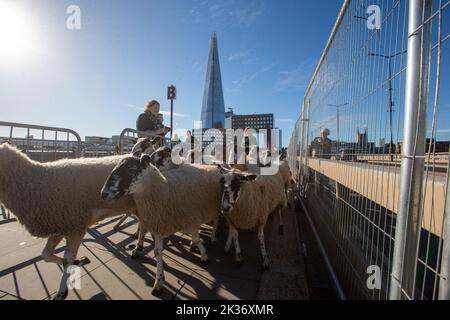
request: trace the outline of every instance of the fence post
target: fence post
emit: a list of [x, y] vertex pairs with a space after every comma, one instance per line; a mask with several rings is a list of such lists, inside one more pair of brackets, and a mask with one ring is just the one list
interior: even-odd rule
[[395, 242], [390, 285], [389, 298], [395, 300], [406, 298], [414, 299], [415, 285], [417, 266], [417, 259], [421, 228], [421, 221], [420, 210], [422, 202], [426, 127], [426, 120], [429, 80], [431, 41], [431, 22], [423, 23], [431, 16], [432, 0], [409, 0], [408, 44], [405, 97], [405, 109], [402, 154], [400, 173], [400, 186], [395, 235]]
[[[439, 283], [439, 291], [438, 300], [450, 300], [450, 241], [450, 156], [449, 156], [449, 164], [447, 169], [446, 188], [445, 221], [443, 233], [443, 242], [440, 273], [441, 273], [441, 277]], [[450, 155], [450, 150], [449, 151], [449, 155]]]

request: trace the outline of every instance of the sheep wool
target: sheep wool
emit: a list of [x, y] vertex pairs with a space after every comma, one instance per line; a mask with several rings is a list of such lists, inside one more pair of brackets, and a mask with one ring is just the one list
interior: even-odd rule
[[60, 235], [69, 236], [79, 234], [84, 234], [89, 226], [107, 216], [119, 214], [133, 206], [131, 198], [125, 198], [113, 205], [103, 202], [100, 196], [100, 191], [105, 180], [118, 162], [126, 156], [116, 156], [94, 159], [69, 159], [46, 163], [40, 163], [32, 160], [15, 148], [3, 143], [0, 147], [0, 201], [12, 212], [31, 235], [44, 238], [54, 235]]
[[216, 166], [186, 164], [175, 170], [166, 171], [162, 173], [152, 165], [148, 167], [140, 179], [136, 183], [136, 189], [134, 197], [140, 222], [145, 226], [147, 230], [164, 238], [180, 231], [190, 231], [197, 230], [201, 224], [210, 222], [215, 219], [220, 211], [221, 188], [220, 183], [221, 176]]

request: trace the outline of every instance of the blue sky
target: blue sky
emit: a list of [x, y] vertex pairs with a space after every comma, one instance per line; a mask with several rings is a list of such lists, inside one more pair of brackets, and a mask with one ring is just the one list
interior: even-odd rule
[[[83, 135], [112, 136], [126, 127], [134, 128], [136, 119], [145, 101], [152, 98], [160, 100], [164, 111], [170, 110], [166, 96], [166, 86], [173, 83], [178, 88], [178, 98], [175, 103], [175, 128], [189, 129], [200, 116], [203, 89], [210, 38], [214, 30], [218, 35], [220, 60], [226, 107], [233, 107], [238, 114], [274, 112], [277, 124], [283, 131], [283, 144], [288, 145], [291, 128], [299, 112], [304, 92], [340, 9], [341, 1], [324, 0], [320, 1], [258, 1], [154, 0], [150, 1], [82, 0], [41, 0], [37, 1], [13, 0], [14, 5], [24, 12], [32, 29], [33, 41], [23, 58], [0, 61], [0, 120], [71, 128]], [[66, 29], [66, 7], [76, 3], [81, 9], [81, 30]]]

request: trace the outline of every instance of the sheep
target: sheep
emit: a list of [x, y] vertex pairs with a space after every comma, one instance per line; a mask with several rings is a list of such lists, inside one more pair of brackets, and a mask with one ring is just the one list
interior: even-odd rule
[[[159, 154], [152, 155], [153, 149], [148, 146], [154, 145], [154, 140], [150, 140], [150, 138], [140, 138], [134, 146], [131, 153], [136, 156], [140, 156], [144, 153], [151, 155], [150, 160], [153, 165], [157, 167], [160, 171], [164, 171], [178, 168], [181, 165], [190, 163], [191, 158], [194, 153], [193, 149], [189, 150], [184, 158], [178, 155], [182, 149], [183, 145], [181, 144], [176, 145], [172, 150], [167, 147], [162, 147], [157, 150]], [[143, 241], [146, 233], [140, 235], [138, 231], [138, 244], [132, 254], [133, 258], [139, 258], [139, 252], [143, 250]], [[211, 243], [214, 245], [217, 241], [217, 233], [219, 221], [218, 217], [212, 222]], [[209, 156], [204, 159], [207, 163], [214, 163], [214, 158]], [[176, 164], [171, 160], [178, 156], [177, 162], [181, 164]], [[169, 154], [171, 150], [173, 154]]]
[[[199, 248], [202, 263], [208, 262], [208, 256], [199, 236], [198, 230], [203, 223], [207, 223], [215, 219], [219, 213], [221, 190], [220, 183], [221, 175], [216, 166], [200, 165], [184, 165], [177, 169], [162, 172], [151, 164], [150, 155], [142, 154], [141, 158], [134, 157], [125, 159], [112, 172], [101, 191], [102, 198], [108, 202], [114, 202], [124, 197], [132, 195], [137, 209], [137, 214], [142, 225], [154, 235], [155, 245], [154, 251], [157, 262], [157, 276], [151, 293], [157, 296], [164, 288], [164, 276], [162, 255], [163, 251], [163, 239], [177, 232], [192, 233], [192, 244]], [[134, 179], [124, 182], [119, 171], [128, 168], [134, 168], [131, 173]], [[113, 188], [116, 184], [124, 188]]]
[[[156, 151], [156, 146], [160, 145], [162, 141], [162, 137], [158, 136], [152, 139], [148, 137], [139, 138], [134, 145], [131, 154], [139, 156], [143, 153], [151, 154]], [[117, 231], [126, 219], [131, 216], [131, 212], [123, 215], [113, 228], [113, 230]], [[120, 155], [122, 153], [122, 149], [120, 145], [116, 145], [116, 155]], [[139, 237], [140, 228], [139, 227], [133, 235], [135, 238]]]
[[[47, 262], [52, 262], [63, 265], [64, 269], [59, 288], [55, 299], [65, 299], [68, 293], [67, 280], [69, 276], [68, 271], [72, 265], [86, 264], [90, 261], [86, 258], [76, 260], [77, 252], [88, 227], [104, 218], [121, 214], [128, 210], [134, 210], [134, 203], [130, 197], [125, 197], [113, 204], [104, 203], [99, 195], [99, 191], [108, 175], [119, 161], [130, 156], [115, 156], [100, 158], [78, 159], [69, 159], [46, 163], [39, 163], [31, 160], [17, 149], [6, 144], [1, 144], [0, 150], [0, 201], [9, 209], [32, 236], [48, 239], [41, 257]], [[54, 253], [55, 249], [64, 237], [67, 243], [63, 258], [57, 257]]]
[[[235, 262], [239, 265], [243, 260], [238, 240], [238, 229], [249, 229], [256, 228], [263, 261], [262, 267], [264, 271], [269, 269], [269, 263], [267, 253], [265, 247], [264, 232], [264, 228], [270, 213], [276, 209], [278, 210], [281, 218], [281, 210], [287, 207], [287, 199], [285, 191], [285, 186], [283, 174], [286, 169], [286, 165], [283, 161], [279, 166], [283, 168], [275, 175], [258, 175], [254, 173], [231, 170], [218, 166], [220, 172], [223, 176], [221, 183], [223, 192], [221, 202], [221, 212], [225, 217], [229, 225], [229, 233], [224, 249], [227, 254], [233, 241], [235, 248]], [[282, 223], [279, 228], [282, 229]]]

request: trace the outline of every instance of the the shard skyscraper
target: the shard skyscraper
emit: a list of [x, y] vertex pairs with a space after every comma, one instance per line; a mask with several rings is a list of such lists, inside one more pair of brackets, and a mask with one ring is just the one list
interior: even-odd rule
[[217, 37], [216, 33], [213, 33], [211, 40], [205, 83], [201, 117], [203, 128], [224, 128], [225, 123], [224, 116], [225, 110], [223, 92], [219, 60]]

